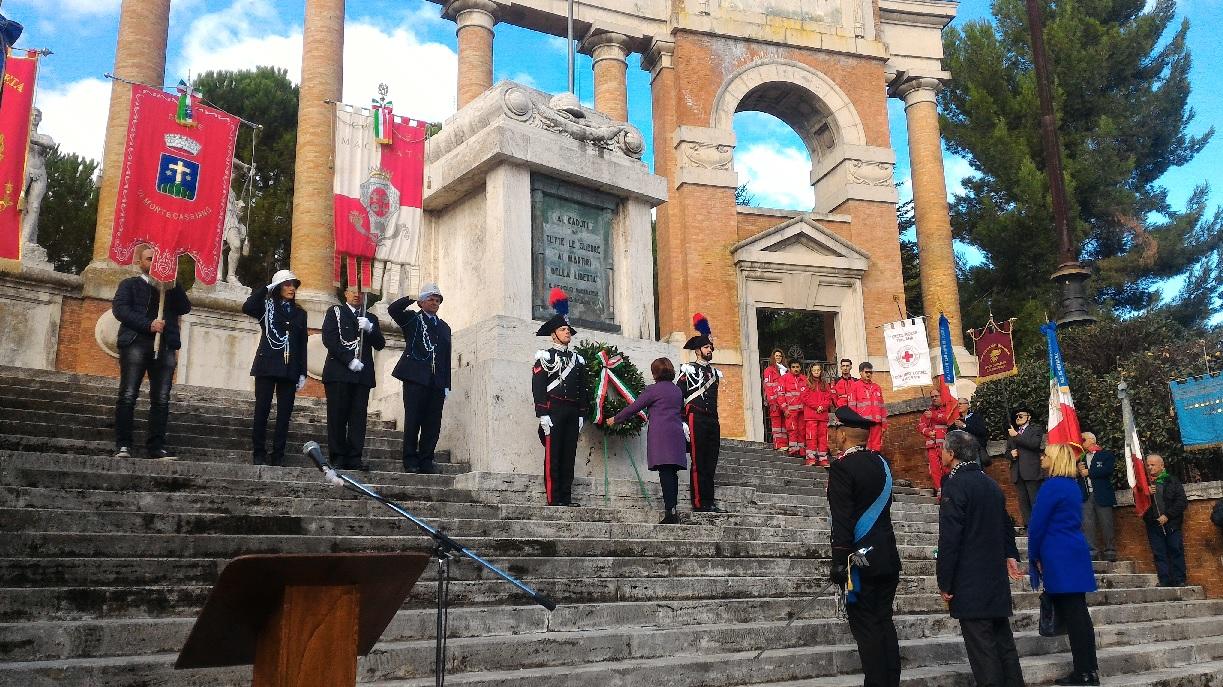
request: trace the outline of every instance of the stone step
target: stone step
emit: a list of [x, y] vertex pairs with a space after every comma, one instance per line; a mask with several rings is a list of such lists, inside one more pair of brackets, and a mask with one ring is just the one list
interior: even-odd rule
[[[6, 366], [0, 366], [0, 384], [22, 385], [34, 388], [55, 388], [71, 391], [87, 390], [104, 392], [117, 391], [118, 377], [103, 376]], [[221, 401], [253, 401], [253, 391], [227, 389], [179, 384], [174, 384], [173, 393], [186, 398], [206, 398]], [[321, 405], [323, 400], [311, 397], [301, 397], [308, 403]], [[147, 391], [148, 385], [147, 379], [141, 387]], [[116, 361], [116, 373], [118, 365]]]

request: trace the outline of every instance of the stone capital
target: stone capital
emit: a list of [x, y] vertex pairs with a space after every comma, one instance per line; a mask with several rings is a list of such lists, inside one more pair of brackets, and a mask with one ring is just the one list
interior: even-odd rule
[[591, 31], [581, 40], [578, 51], [591, 56], [594, 63], [608, 59], [625, 62], [631, 50], [632, 40], [627, 36], [619, 33], [597, 29], [592, 27]]
[[733, 166], [733, 153], [737, 140], [733, 131], [712, 128], [689, 126], [678, 126], [673, 136], [676, 164], [676, 175], [675, 184], [677, 188], [685, 184], [691, 184], [734, 188], [738, 186], [738, 178]]
[[643, 54], [640, 66], [651, 73], [651, 81], [656, 78], [662, 69], [673, 69], [673, 56], [675, 45], [673, 41], [656, 39], [650, 40], [650, 45]]
[[814, 166], [810, 178], [815, 190], [815, 209], [821, 211], [830, 212], [849, 200], [859, 200], [896, 203], [898, 199], [893, 177], [895, 154], [891, 149], [859, 145], [842, 145], [834, 149]]
[[910, 107], [916, 104], [926, 102], [935, 103], [937, 94], [942, 87], [942, 81], [936, 78], [928, 77], [920, 77], [916, 78], [910, 78], [890, 88], [890, 95], [902, 99], [906, 108]]
[[497, 14], [500, 8], [496, 3], [489, 0], [452, 0], [445, 5], [442, 16], [454, 20], [460, 30], [469, 26], [475, 26], [492, 31], [498, 19]]

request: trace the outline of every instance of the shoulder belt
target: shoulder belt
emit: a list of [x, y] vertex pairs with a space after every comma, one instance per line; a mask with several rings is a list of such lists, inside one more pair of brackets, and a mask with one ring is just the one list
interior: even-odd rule
[[720, 377], [720, 371], [711, 368], [710, 372], [709, 379], [687, 396], [684, 400], [685, 405], [702, 395], [715, 384]]
[[571, 356], [568, 365], [557, 374], [557, 377], [548, 384], [547, 389], [550, 392], [562, 384], [575, 367], [580, 357], [576, 352]]

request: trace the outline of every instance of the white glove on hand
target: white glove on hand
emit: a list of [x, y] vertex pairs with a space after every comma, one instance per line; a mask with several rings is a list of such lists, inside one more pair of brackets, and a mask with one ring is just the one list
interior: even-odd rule
[[691, 431], [689, 425], [686, 423], [681, 423], [683, 429], [683, 433], [687, 442], [691, 442]]
[[553, 426], [553, 423], [550, 417], [546, 415], [539, 417], [539, 423], [542, 430], [545, 436], [550, 435], [551, 430]]
[[357, 323], [362, 330], [368, 333], [373, 330], [373, 322], [366, 317], [362, 316], [357, 318]]
[[358, 373], [362, 371], [364, 367], [364, 365], [362, 361], [356, 358], [355, 358], [348, 363], [348, 368], [352, 371]]
[[296, 386], [296, 391], [299, 391], [303, 389], [306, 383], [306, 379], [307, 379], [305, 375], [300, 375], [298, 382]]
[[578, 429], [579, 433], [581, 432], [584, 426], [584, 419], [583, 417], [579, 417], [578, 425]]

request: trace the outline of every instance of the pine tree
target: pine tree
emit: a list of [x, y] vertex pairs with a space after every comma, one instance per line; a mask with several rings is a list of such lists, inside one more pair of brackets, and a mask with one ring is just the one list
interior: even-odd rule
[[46, 156], [47, 190], [41, 205], [38, 232], [39, 243], [47, 252], [48, 258], [57, 271], [79, 274], [91, 260], [99, 192], [95, 182], [99, 163], [75, 154], [63, 154], [56, 145]]
[[[1054, 95], [1070, 207], [1072, 236], [1094, 276], [1088, 283], [1099, 305], [1121, 316], [1160, 309], [1186, 326], [1202, 325], [1219, 308], [1223, 285], [1219, 259], [1223, 237], [1223, 213], [1207, 214], [1205, 184], [1199, 186], [1183, 209], [1173, 209], [1159, 180], [1168, 170], [1191, 160], [1211, 139], [1213, 128], [1199, 137], [1187, 133], [1194, 114], [1188, 106], [1190, 56], [1185, 43], [1187, 20], [1167, 36], [1174, 17], [1175, 0], [1158, 0], [1147, 10], [1144, 0], [1061, 0], [1045, 6], [1046, 38], [1054, 81]], [[1020, 326], [1029, 328], [1055, 310], [1056, 287], [1046, 279], [1057, 266], [1058, 256], [1039, 130], [1039, 115], [1024, 0], [993, 0], [994, 22], [977, 21], [947, 32], [945, 54], [953, 81], [940, 97], [947, 148], [967, 158], [978, 174], [965, 181], [966, 192], [955, 199], [951, 220], [957, 238], [982, 250], [988, 262], [969, 269], [962, 284], [966, 321], [983, 321], [988, 302], [999, 315], [1020, 317]], [[1160, 281], [1185, 276], [1185, 285], [1172, 303], [1160, 304]]]

